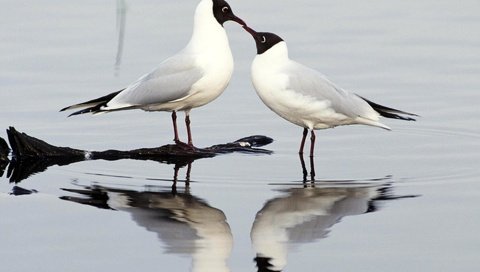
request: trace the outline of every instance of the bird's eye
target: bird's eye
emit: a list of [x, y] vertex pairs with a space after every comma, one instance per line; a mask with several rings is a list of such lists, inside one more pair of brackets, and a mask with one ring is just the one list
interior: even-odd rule
[[262, 40], [261, 43], [266, 43], [266, 37], [264, 36], [262, 36]]
[[226, 6], [222, 8], [222, 12], [225, 13], [229, 10], [229, 7]]

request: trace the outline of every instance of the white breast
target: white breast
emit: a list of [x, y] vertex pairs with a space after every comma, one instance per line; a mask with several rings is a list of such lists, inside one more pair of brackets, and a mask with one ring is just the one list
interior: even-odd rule
[[202, 1], [197, 7], [195, 14], [193, 33], [189, 42], [185, 48], [175, 55], [165, 61], [151, 73], [145, 75], [129, 86], [106, 105], [105, 110], [112, 110], [126, 108], [140, 108], [147, 111], [159, 111], [188, 110], [205, 105], [218, 97], [226, 88], [233, 72], [233, 59], [225, 29], [219, 24], [213, 15], [212, 10], [213, 5], [212, 1]]
[[299, 126], [313, 128], [312, 116], [319, 112], [324, 111], [328, 109], [329, 103], [325, 101], [317, 101], [311, 97], [305, 96], [287, 88], [289, 81], [289, 76], [285, 69], [289, 62], [286, 44], [282, 42], [273, 47], [263, 54], [257, 55], [252, 64], [252, 81], [258, 95], [266, 106], [283, 118]]
[[177, 110], [180, 110], [202, 106], [212, 101], [222, 94], [229, 82], [233, 73], [234, 63], [227, 35], [225, 30], [216, 20], [211, 13], [211, 3], [205, 8], [199, 6], [196, 13], [194, 31], [191, 40], [182, 53], [192, 55], [196, 63], [203, 71], [203, 77], [193, 85], [189, 95], [182, 100], [183, 108]]
[[233, 57], [227, 40], [222, 46], [214, 46], [212, 51], [205, 53], [198, 57], [198, 64], [204, 72], [203, 77], [197, 82], [193, 86], [188, 99], [192, 101], [192, 107], [198, 107], [207, 104], [221, 95], [228, 85], [232, 75], [234, 67]]
[[338, 88], [321, 74], [314, 70], [288, 59], [288, 50], [285, 42], [280, 42], [261, 55], [257, 55], [252, 65], [252, 80], [257, 93], [263, 102], [273, 111], [283, 118], [301, 127], [312, 129], [322, 129], [351, 124], [363, 124], [379, 126], [378, 120], [379, 114], [372, 109], [366, 102], [354, 94]]

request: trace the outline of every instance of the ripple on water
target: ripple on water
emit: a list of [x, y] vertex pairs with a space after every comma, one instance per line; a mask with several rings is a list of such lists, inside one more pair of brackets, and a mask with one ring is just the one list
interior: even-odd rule
[[[456, 183], [473, 182], [477, 180], [480, 175], [480, 169], [476, 166], [476, 162], [480, 161], [480, 133], [472, 129], [431, 126], [423, 126], [425, 127], [403, 128], [396, 130], [399, 133], [411, 136], [420, 136], [423, 138], [415, 143], [419, 148], [412, 160], [420, 158], [427, 161], [418, 164], [418, 168], [426, 167], [432, 170], [426, 174], [416, 175], [403, 178], [397, 183], [421, 185], [426, 184]], [[414, 168], [413, 173], [417, 173]]]

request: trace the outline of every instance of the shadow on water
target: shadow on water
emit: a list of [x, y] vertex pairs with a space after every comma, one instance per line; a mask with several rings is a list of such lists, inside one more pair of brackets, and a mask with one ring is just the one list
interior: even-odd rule
[[[81, 189], [61, 189], [71, 195], [60, 196], [61, 199], [99, 208], [125, 212], [129, 213], [136, 224], [148, 231], [156, 233], [158, 238], [165, 246], [166, 254], [189, 255], [192, 259], [192, 271], [230, 271], [227, 265], [227, 260], [231, 253], [234, 241], [225, 213], [220, 208], [210, 206], [206, 200], [191, 194], [189, 187], [191, 164], [187, 164], [185, 185], [180, 191], [176, 186], [179, 167], [175, 167], [172, 181], [174, 185], [170, 188], [162, 186], [151, 186], [135, 190], [99, 185], [79, 185]], [[380, 211], [384, 202], [397, 199], [415, 197], [411, 195], [401, 196], [394, 196], [392, 181], [388, 178], [375, 180], [333, 181], [312, 181], [307, 188], [301, 183], [284, 185], [286, 189], [276, 189], [280, 195], [266, 201], [257, 213], [250, 231], [251, 242], [256, 254], [254, 260], [259, 271], [282, 271], [287, 265], [288, 252], [294, 246], [310, 243], [314, 243], [326, 238], [334, 226], [347, 216], [353, 216]]]

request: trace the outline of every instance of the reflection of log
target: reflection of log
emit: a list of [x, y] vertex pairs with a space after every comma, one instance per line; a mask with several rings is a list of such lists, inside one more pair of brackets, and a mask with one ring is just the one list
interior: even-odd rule
[[10, 151], [10, 150], [7, 143], [6, 142], [3, 138], [0, 138], [0, 162], [9, 162], [8, 155]]
[[38, 193], [38, 191], [34, 189], [31, 190], [19, 187], [20, 186], [15, 186], [12, 188], [12, 192], [9, 194], [12, 195], [17, 196], [28, 195], [36, 193]]
[[10, 151], [10, 150], [7, 143], [6, 142], [3, 138], [0, 138], [0, 177], [4, 175], [3, 174], [5, 168], [8, 164], [9, 162], [8, 155]]
[[[181, 165], [185, 165], [197, 159], [214, 157], [219, 154], [223, 154], [237, 152], [259, 154], [271, 154], [272, 152], [268, 150], [257, 148], [269, 144], [274, 140], [265, 136], [254, 136], [246, 137], [230, 143], [216, 145], [205, 148], [199, 148], [191, 147], [185, 144], [170, 144], [155, 148], [145, 148], [127, 151], [112, 150], [102, 151], [87, 151], [75, 149], [68, 147], [57, 147], [23, 133], [18, 132], [15, 128], [11, 127], [7, 131], [8, 137], [12, 151], [12, 158], [8, 170], [8, 176], [11, 182], [19, 182], [32, 174], [44, 171], [50, 166], [55, 165], [65, 165], [86, 160], [118, 160], [122, 159], [151, 160], [166, 163], [172, 163]], [[0, 177], [3, 172], [2, 170], [8, 162], [8, 146], [5, 142], [0, 141], [0, 147], [3, 151], [1, 156], [6, 158], [3, 168], [0, 163]]]

